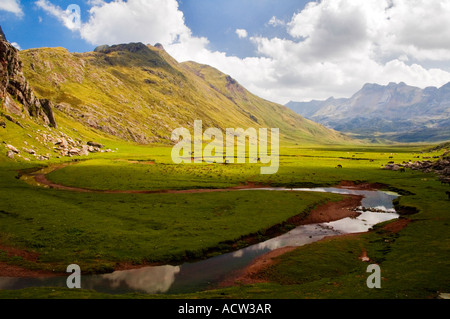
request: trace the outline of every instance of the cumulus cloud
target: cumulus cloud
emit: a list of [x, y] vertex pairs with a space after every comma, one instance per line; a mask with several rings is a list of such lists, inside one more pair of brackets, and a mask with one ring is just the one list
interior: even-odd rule
[[0, 3], [0, 10], [2, 11], [6, 11], [14, 14], [17, 16], [22, 17], [23, 15], [24, 14], [20, 5], [20, 0], [1, 0]]
[[186, 26], [184, 22], [184, 15], [178, 8], [178, 4], [176, 0], [132, 0], [124, 1], [119, 0], [107, 3], [101, 1], [91, 8], [89, 21], [82, 26], [81, 31], [81, 36], [89, 42], [95, 44], [114, 44], [128, 42], [162, 43], [167, 45], [178, 41], [180, 37], [188, 38], [192, 32]]
[[[241, 58], [210, 50], [208, 38], [194, 36], [185, 23], [183, 12], [179, 9], [177, 0], [117, 0], [110, 2], [99, 0], [89, 0], [91, 7], [88, 20], [78, 28], [82, 38], [95, 45], [135, 42], [162, 43], [168, 52], [180, 62], [190, 60], [211, 65], [232, 76], [254, 93], [273, 101], [284, 103], [293, 100], [325, 99], [331, 96], [349, 96], [368, 82], [384, 84], [391, 82], [403, 82], [421, 87], [430, 86], [440, 86], [450, 81], [450, 0], [427, 1], [423, 0], [321, 0], [308, 3], [303, 10], [295, 13], [289, 21], [282, 21], [273, 16], [266, 24], [285, 29], [290, 38], [267, 37], [263, 35], [248, 38], [254, 45], [257, 53], [253, 57]], [[47, 0], [37, 0], [41, 7], [58, 18], [69, 28], [64, 17], [64, 10], [54, 6]], [[235, 33], [242, 38], [248, 37], [246, 30], [238, 29]], [[432, 64], [434, 68], [426, 67]]]
[[[440, 86], [450, 81], [450, 75], [448, 65], [450, 54], [450, 2], [446, 0], [439, 1], [409, 0], [323, 0], [319, 2], [311, 2], [301, 11], [295, 14], [286, 26], [291, 39], [256, 37], [251, 38], [259, 53], [273, 61], [278, 92], [266, 92], [279, 97], [278, 101], [285, 99], [307, 100], [313, 98], [326, 98], [331, 95], [340, 96], [348, 96], [360, 88], [364, 83], [371, 82], [384, 84], [390, 82], [404, 82], [422, 87], [431, 85]], [[427, 69], [424, 65], [431, 61], [441, 68]]]
[[65, 9], [60, 8], [59, 6], [53, 5], [50, 1], [46, 0], [39, 0], [35, 2], [37, 6], [45, 11], [49, 14], [55, 17], [64, 24], [64, 26], [73, 31], [81, 29], [81, 16], [80, 7], [76, 5], [72, 4]]
[[239, 38], [244, 39], [242, 38], [247, 38], [248, 36], [248, 32], [244, 29], [236, 29], [236, 31], [235, 31]]

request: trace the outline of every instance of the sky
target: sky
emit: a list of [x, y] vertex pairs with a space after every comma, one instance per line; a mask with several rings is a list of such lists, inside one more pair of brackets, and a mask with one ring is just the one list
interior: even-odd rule
[[161, 43], [169, 54], [180, 62], [191, 60], [212, 66], [231, 76], [252, 92], [268, 100], [284, 104], [290, 101], [350, 97], [366, 83], [386, 85], [391, 82], [401, 82], [423, 88], [430, 86], [440, 87], [450, 81], [450, 0], [223, 0], [0, 0], [0, 23], [8, 40], [21, 50], [42, 47], [65, 47], [71, 52], [89, 52], [99, 45], [138, 42], [149, 44]]

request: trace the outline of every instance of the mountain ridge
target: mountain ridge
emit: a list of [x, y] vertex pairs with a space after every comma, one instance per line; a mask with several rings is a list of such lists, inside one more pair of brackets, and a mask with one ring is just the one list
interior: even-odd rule
[[444, 141], [450, 139], [450, 86], [450, 82], [439, 88], [435, 87], [420, 88], [408, 85], [404, 82], [396, 83], [392, 82], [385, 86], [374, 83], [367, 83], [357, 92], [349, 98], [342, 98], [338, 99], [332, 98], [322, 101], [315, 100], [308, 102], [290, 102], [286, 105], [299, 114], [333, 129], [361, 138], [390, 140], [400, 142]]

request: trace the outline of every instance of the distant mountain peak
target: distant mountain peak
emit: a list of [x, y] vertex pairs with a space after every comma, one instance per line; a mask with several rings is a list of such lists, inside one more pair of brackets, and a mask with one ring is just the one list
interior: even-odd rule
[[439, 90], [441, 90], [450, 91], [450, 82], [448, 82], [448, 83], [442, 86]]
[[450, 139], [450, 132], [448, 128], [450, 124], [450, 82], [440, 88], [430, 87], [423, 89], [414, 86], [410, 86], [403, 82], [397, 83], [391, 82], [386, 85], [367, 83], [351, 97], [337, 100], [332, 98], [324, 101], [304, 102], [291, 102], [287, 105], [299, 114], [314, 121], [342, 132], [352, 133], [365, 138], [371, 138], [375, 135], [380, 136], [384, 135], [390, 140], [407, 142], [424, 141], [439, 141]]

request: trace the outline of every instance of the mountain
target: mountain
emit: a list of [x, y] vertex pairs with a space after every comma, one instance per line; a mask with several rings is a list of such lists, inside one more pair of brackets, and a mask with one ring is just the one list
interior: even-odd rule
[[111, 46], [99, 46], [94, 52], [82, 53], [70, 53], [64, 48], [46, 48], [21, 51], [19, 56], [23, 62], [25, 76], [39, 98], [47, 99], [55, 106], [54, 110], [56, 117], [61, 115], [68, 116], [87, 127], [128, 140], [140, 143], [169, 142], [171, 133], [175, 128], [184, 127], [191, 129], [195, 120], [202, 119], [204, 127], [233, 128], [241, 127], [245, 128], [254, 127], [280, 128], [281, 137], [289, 141], [312, 143], [321, 142], [326, 143], [345, 142], [349, 139], [339, 133], [305, 119], [286, 107], [262, 99], [250, 93], [232, 78], [211, 67], [191, 62], [179, 63], [168, 54], [161, 45], [152, 46], [139, 43], [130, 43]]
[[350, 133], [359, 138], [382, 139], [404, 142], [441, 141], [450, 139], [450, 82], [440, 88], [432, 87], [422, 89], [401, 83], [390, 83], [386, 86], [375, 84], [367, 84], [350, 98], [337, 99], [331, 98], [325, 101], [297, 102], [290, 102], [286, 105], [299, 114], [333, 129], [346, 133]]
[[[72, 156], [100, 150], [95, 143], [86, 143], [97, 138], [104, 141], [110, 138], [145, 144], [154, 143], [172, 144], [171, 135], [173, 130], [184, 126], [193, 132], [194, 120], [203, 120], [203, 127], [232, 128], [279, 128], [281, 143], [318, 144], [343, 144], [353, 142], [349, 137], [306, 119], [284, 106], [267, 101], [252, 94], [231, 77], [212, 67], [192, 62], [178, 63], [158, 44], [154, 46], [134, 43], [98, 47], [93, 52], [71, 53], [63, 48], [43, 48], [18, 51], [4, 39], [0, 39], [1, 78], [0, 87], [0, 121], [3, 117], [10, 122], [1, 121], [0, 136], [11, 158], [15, 156], [29, 160], [31, 154], [44, 160], [54, 156]], [[27, 154], [23, 154], [20, 148], [12, 143], [22, 146]]]

